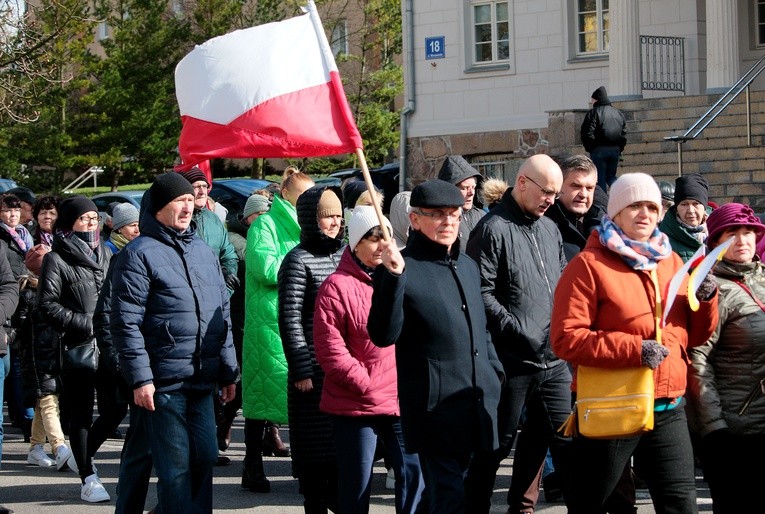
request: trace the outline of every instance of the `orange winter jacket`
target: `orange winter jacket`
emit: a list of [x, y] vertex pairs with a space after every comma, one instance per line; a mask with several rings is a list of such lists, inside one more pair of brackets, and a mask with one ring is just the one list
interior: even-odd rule
[[[637, 271], [630, 268], [619, 255], [602, 245], [596, 232], [592, 233], [584, 249], [565, 268], [555, 291], [551, 327], [551, 343], [556, 354], [574, 366], [583, 365], [598, 367], [636, 367], [641, 365], [642, 340], [656, 339], [654, 311], [655, 301], [655, 289], [648, 271]], [[655, 398], [676, 398], [685, 394], [689, 361], [686, 349], [702, 344], [711, 336], [718, 322], [718, 294], [708, 301], [702, 301], [698, 312], [691, 311], [688, 301], [686, 277], [667, 317], [662, 342], [669, 350], [669, 355], [655, 371]], [[665, 305], [669, 282], [684, 262], [673, 252], [672, 256], [659, 262], [656, 270]], [[576, 391], [576, 378], [571, 388]]]

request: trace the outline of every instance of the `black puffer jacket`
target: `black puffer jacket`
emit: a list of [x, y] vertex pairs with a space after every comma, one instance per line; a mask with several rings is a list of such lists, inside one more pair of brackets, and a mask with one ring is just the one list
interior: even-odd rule
[[[316, 296], [320, 285], [338, 266], [342, 254], [343, 228], [335, 238], [331, 238], [322, 233], [318, 226], [317, 214], [318, 202], [323, 192], [328, 189], [334, 191], [342, 203], [342, 195], [340, 187], [314, 186], [300, 196], [296, 205], [298, 220], [301, 228], [300, 243], [285, 256], [278, 273], [279, 329], [288, 366], [288, 409], [290, 429], [290, 440], [294, 471], [297, 477], [301, 471], [301, 464], [333, 461], [335, 453], [331, 425], [328, 415], [320, 412], [319, 407], [324, 374], [315, 357], [313, 342], [313, 315]], [[306, 393], [299, 392], [295, 387], [296, 382], [309, 378], [313, 381], [313, 390]]]
[[38, 396], [58, 392], [59, 360], [59, 343], [74, 347], [94, 340], [93, 316], [101, 287], [105, 280], [112, 253], [101, 244], [97, 251], [98, 263], [87, 254], [85, 243], [73, 237], [69, 238], [57, 235], [53, 242], [52, 251], [44, 257], [39, 281], [34, 330], [34, 363], [37, 381], [36, 392]]
[[590, 152], [597, 147], [606, 146], [618, 147], [622, 152], [626, 144], [626, 121], [621, 111], [612, 106], [604, 88], [600, 87], [595, 93], [593, 97], [597, 100], [585, 116], [580, 132], [582, 143], [586, 151]]
[[481, 290], [486, 309], [488, 324], [497, 353], [507, 373], [530, 373], [563, 363], [553, 352], [549, 341], [553, 294], [561, 273], [567, 262], [564, 254], [561, 236], [553, 221], [545, 217], [533, 218], [526, 215], [512, 196], [510, 188], [496, 207], [483, 218], [472, 234], [466, 252], [478, 263], [481, 277]]

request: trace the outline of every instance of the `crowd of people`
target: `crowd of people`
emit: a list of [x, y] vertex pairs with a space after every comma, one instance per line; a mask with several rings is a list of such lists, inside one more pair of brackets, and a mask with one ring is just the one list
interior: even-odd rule
[[[645, 483], [657, 513], [698, 513], [694, 467], [700, 466], [711, 490], [714, 513], [752, 512], [751, 496], [738, 493], [762, 484], [763, 472], [740, 465], [740, 456], [765, 454], [765, 271], [760, 260], [765, 226], [748, 205], [713, 203], [705, 177], [693, 173], [661, 185], [645, 173], [605, 174], [584, 154], [555, 159], [541, 153], [523, 161], [512, 185], [485, 177], [461, 156], [447, 156], [437, 176], [393, 197], [389, 218], [380, 215], [383, 196], [360, 180], [341, 187], [318, 184], [293, 166], [285, 170], [278, 191], [254, 191], [240, 213], [217, 214], [207, 194], [212, 182], [199, 168], [159, 175], [144, 195], [140, 210], [128, 204], [111, 205], [106, 220], [86, 196], [38, 196], [24, 187], [0, 195], [0, 319], [4, 326], [0, 380], [10, 416], [29, 444], [28, 465], [74, 470], [79, 476], [81, 501], [110, 502], [93, 461], [103, 443], [130, 414], [121, 455], [115, 512], [143, 513], [152, 472], [158, 477], [156, 513], [212, 512], [214, 466], [227, 464], [233, 421], [242, 413], [246, 446], [240, 486], [258, 495], [271, 492], [263, 455], [290, 456], [306, 513], [361, 513], [369, 511], [373, 464], [383, 458], [395, 492], [396, 513], [489, 513], [499, 465], [515, 449], [507, 513], [534, 513], [541, 493], [565, 503], [569, 513], [636, 513], [636, 482]], [[601, 439], [567, 435], [559, 431], [576, 403], [578, 366], [654, 370], [654, 429], [638, 436]], [[685, 276], [671, 310], [663, 314], [669, 283], [700, 248], [713, 249], [724, 243], [731, 245], [691, 297]], [[289, 429], [289, 449], [278, 433]], [[609, 105], [604, 89], [596, 101]]]

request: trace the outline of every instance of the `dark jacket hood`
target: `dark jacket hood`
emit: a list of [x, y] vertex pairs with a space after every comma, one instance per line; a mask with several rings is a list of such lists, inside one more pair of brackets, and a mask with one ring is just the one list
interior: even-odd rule
[[343, 197], [341, 188], [336, 186], [324, 186], [320, 185], [310, 188], [300, 195], [296, 207], [298, 222], [301, 228], [300, 237], [300, 246], [313, 254], [333, 253], [339, 249], [343, 243], [345, 229], [343, 225], [335, 238], [330, 238], [319, 229], [317, 214], [319, 201], [325, 190], [330, 189], [337, 195], [342, 206]]
[[447, 157], [442, 166], [438, 174], [438, 179], [443, 180], [455, 185], [470, 177], [475, 177], [478, 186], [483, 178], [480, 172], [472, 166], [460, 155]]
[[593, 92], [592, 97], [595, 101], [596, 99], [595, 105], [610, 105], [611, 103], [607, 95], [606, 88], [602, 86]]

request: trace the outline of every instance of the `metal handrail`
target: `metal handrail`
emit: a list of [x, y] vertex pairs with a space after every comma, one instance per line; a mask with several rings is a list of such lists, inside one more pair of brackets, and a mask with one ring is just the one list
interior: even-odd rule
[[665, 136], [663, 139], [676, 142], [678, 150], [678, 176], [682, 176], [682, 145], [687, 141], [696, 139], [707, 126], [711, 123], [726, 109], [729, 104], [735, 100], [742, 91], [746, 91], [746, 115], [747, 137], [747, 145], [752, 146], [751, 123], [750, 85], [759, 75], [765, 68], [765, 56], [763, 56], [728, 90], [716, 101], [714, 105], [695, 122], [684, 134], [680, 135]]

